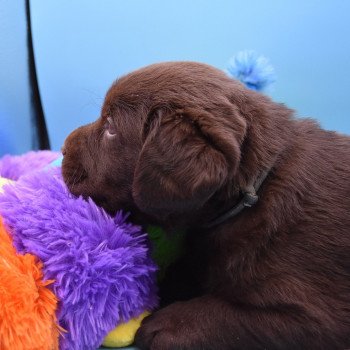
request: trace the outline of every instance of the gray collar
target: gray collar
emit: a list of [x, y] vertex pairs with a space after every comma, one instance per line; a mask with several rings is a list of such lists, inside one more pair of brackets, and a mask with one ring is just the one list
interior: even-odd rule
[[254, 206], [258, 201], [259, 197], [258, 197], [257, 193], [262, 184], [270, 172], [271, 170], [270, 168], [269, 170], [263, 171], [259, 177], [253, 183], [248, 185], [245, 189], [241, 190], [241, 198], [238, 203], [237, 203], [231, 208], [227, 211], [221, 214], [213, 220], [201, 226], [203, 228], [212, 228], [221, 224], [229, 219], [234, 217], [246, 208]]

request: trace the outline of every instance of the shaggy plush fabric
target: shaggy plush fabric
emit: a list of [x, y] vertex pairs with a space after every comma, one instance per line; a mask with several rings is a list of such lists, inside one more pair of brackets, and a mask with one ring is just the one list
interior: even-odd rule
[[157, 305], [156, 276], [156, 267], [149, 256], [146, 235], [141, 232], [139, 227], [129, 224], [124, 220], [128, 217], [120, 212], [113, 218], [109, 216], [92, 202], [73, 197], [68, 191], [61, 177], [60, 169], [51, 169], [21, 177], [15, 186], [5, 185], [3, 194], [0, 198], [0, 213], [4, 218], [4, 222], [13, 234], [13, 241], [18, 252], [34, 254], [43, 262], [45, 279], [54, 280], [53, 289], [60, 301], [58, 313], [59, 324], [68, 331], [60, 339], [60, 349], [64, 350], [85, 349], [97, 349], [108, 332], [121, 322], [126, 321], [146, 310], [151, 310]]
[[0, 349], [5, 350], [21, 350], [32, 349], [51, 350], [58, 349], [58, 329], [55, 323], [56, 319], [55, 313], [57, 304], [57, 300], [54, 294], [48, 287], [53, 281], [48, 280], [43, 282], [42, 265], [34, 256], [29, 254], [21, 255], [17, 254], [12, 244], [11, 239], [5, 229], [0, 218], [0, 289]]
[[6, 155], [0, 159], [0, 176], [10, 179], [14, 180], [18, 180], [22, 175], [28, 174], [34, 171], [40, 170], [59, 157], [60, 153], [49, 151], [32, 151], [20, 156], [14, 156]]

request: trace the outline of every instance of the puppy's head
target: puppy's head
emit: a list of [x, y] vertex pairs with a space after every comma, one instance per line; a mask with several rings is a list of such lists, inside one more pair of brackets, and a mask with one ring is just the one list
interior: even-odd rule
[[63, 176], [73, 194], [93, 197], [96, 202], [111, 212], [122, 209], [145, 214], [149, 217], [161, 222], [167, 221], [187, 223], [201, 216], [208, 208], [208, 204], [219, 192], [231, 190], [240, 160], [240, 148], [246, 132], [246, 123], [232, 99], [232, 90], [235, 90], [235, 99], [244, 97], [244, 87], [225, 76], [222, 72], [204, 64], [185, 62], [152, 65], [125, 76], [115, 82], [106, 95], [100, 118], [94, 123], [78, 128], [69, 135], [64, 146]]

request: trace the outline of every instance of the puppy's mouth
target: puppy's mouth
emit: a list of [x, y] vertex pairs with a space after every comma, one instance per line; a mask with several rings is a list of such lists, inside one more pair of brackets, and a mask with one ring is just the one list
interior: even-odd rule
[[84, 193], [76, 193], [77, 191], [77, 187], [83, 183], [88, 179], [88, 174], [86, 170], [82, 167], [78, 167], [70, 168], [66, 166], [62, 165], [62, 173], [64, 181], [66, 184], [69, 190], [74, 194], [78, 195]]
[[64, 177], [66, 183], [68, 187], [73, 187], [76, 185], [80, 184], [85, 181], [88, 177], [88, 175], [86, 171], [84, 170], [77, 170], [73, 171], [71, 175], [65, 176]]

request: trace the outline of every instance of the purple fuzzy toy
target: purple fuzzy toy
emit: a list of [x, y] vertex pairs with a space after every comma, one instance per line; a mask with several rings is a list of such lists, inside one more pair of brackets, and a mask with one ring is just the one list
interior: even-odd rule
[[[0, 198], [0, 212], [6, 225], [12, 234], [15, 246], [19, 253], [30, 253], [37, 256], [44, 264], [45, 279], [55, 279], [53, 289], [60, 301], [58, 312], [59, 325], [68, 331], [60, 337], [60, 350], [95, 349], [101, 344], [106, 334], [118, 324], [138, 315], [146, 310], [152, 310], [157, 306], [156, 267], [149, 255], [147, 238], [140, 228], [126, 222], [127, 215], [120, 212], [114, 217], [110, 217], [90, 200], [86, 201], [72, 196], [63, 182], [59, 167], [45, 171], [34, 172], [19, 179], [15, 185], [5, 185], [3, 194]], [[0, 168], [4, 169], [4, 160]]]
[[14, 156], [6, 155], [0, 159], [0, 176], [6, 178], [17, 181], [22, 175], [26, 175], [34, 171], [42, 169], [60, 156], [60, 153], [49, 151], [32, 151], [22, 155], [18, 156]]

